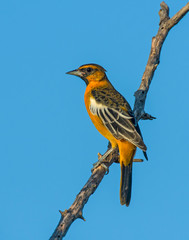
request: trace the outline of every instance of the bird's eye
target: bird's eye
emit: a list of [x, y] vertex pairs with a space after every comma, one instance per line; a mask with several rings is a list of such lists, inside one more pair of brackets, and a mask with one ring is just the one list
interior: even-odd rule
[[85, 70], [89, 73], [92, 71], [92, 67], [91, 69], [90, 67]]

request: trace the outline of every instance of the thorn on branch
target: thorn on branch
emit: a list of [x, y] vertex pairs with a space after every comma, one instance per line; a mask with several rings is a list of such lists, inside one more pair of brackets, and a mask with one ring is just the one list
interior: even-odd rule
[[142, 120], [153, 120], [157, 118], [155, 117], [154, 117], [151, 115], [147, 113], [144, 113], [141, 117]]
[[83, 219], [81, 220], [85, 221], [87, 220], [83, 217], [82, 212], [81, 210], [78, 215], [78, 218]]
[[67, 210], [63, 211], [59, 210], [60, 213], [63, 218], [67, 213], [68, 211]]

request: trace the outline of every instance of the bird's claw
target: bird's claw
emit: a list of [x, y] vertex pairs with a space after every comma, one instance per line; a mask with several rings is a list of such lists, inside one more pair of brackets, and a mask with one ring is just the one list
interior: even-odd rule
[[93, 164], [93, 168], [91, 170], [92, 173], [97, 167], [101, 165], [104, 169], [105, 167], [106, 173], [105, 172], [106, 176], [109, 172], [109, 169], [103, 162], [99, 161], [97, 161], [97, 162]]

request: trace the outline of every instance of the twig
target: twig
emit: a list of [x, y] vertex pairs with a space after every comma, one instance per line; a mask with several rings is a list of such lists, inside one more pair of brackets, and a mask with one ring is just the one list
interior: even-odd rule
[[[137, 120], [144, 119], [149, 119], [151, 120], [155, 118], [144, 112], [145, 103], [147, 94], [155, 71], [160, 61], [160, 54], [162, 46], [170, 29], [176, 25], [184, 16], [189, 10], [189, 3], [178, 12], [170, 19], [169, 16], [169, 7], [163, 2], [160, 4], [161, 8], [159, 12], [160, 20], [159, 28], [158, 32], [156, 36], [152, 38], [152, 42], [151, 49], [148, 61], [142, 79], [139, 89], [135, 92], [135, 96], [134, 113]], [[87, 182], [80, 192], [77, 196], [74, 202], [69, 209], [64, 211], [65, 212], [60, 211], [61, 215], [61, 218], [50, 240], [61, 240], [66, 234], [71, 224], [78, 218], [85, 220], [82, 213], [83, 209], [89, 198], [95, 191], [106, 173], [105, 167], [100, 166], [95, 169]], [[118, 149], [106, 158], [107, 161], [106, 166], [109, 168], [113, 162], [118, 162]], [[135, 162], [141, 162], [141, 159], [136, 159]]]
[[139, 89], [135, 92], [134, 97], [135, 95], [134, 113], [138, 122], [141, 118], [144, 119], [149, 119], [154, 118], [150, 115], [146, 114], [144, 110], [146, 98], [152, 79], [155, 71], [160, 62], [160, 55], [162, 46], [167, 36], [167, 35], [171, 28], [175, 26], [185, 15], [189, 10], [189, 2], [178, 12], [170, 19], [169, 16], [169, 7], [165, 4], [167, 3], [163, 2], [160, 4], [161, 8], [159, 12], [160, 19], [159, 28], [157, 35], [154, 37], [152, 39], [151, 49], [148, 61], [145, 69]]

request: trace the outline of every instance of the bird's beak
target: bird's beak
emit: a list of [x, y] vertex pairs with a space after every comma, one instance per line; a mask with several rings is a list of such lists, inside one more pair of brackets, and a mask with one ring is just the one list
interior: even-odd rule
[[79, 70], [78, 69], [71, 71], [65, 73], [67, 74], [74, 75], [79, 77], [83, 77], [83, 73]]

